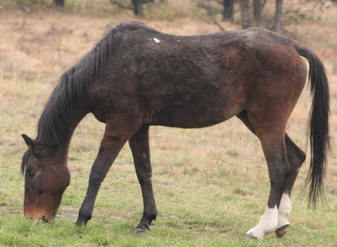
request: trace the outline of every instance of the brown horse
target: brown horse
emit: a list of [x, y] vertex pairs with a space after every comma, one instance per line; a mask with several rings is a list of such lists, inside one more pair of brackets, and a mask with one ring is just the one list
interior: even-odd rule
[[25, 175], [25, 188], [24, 211], [26, 216], [47, 222], [54, 217], [60, 204], [62, 195], [71, 180], [67, 164], [67, 154], [73, 132], [79, 122], [89, 113], [93, 113], [96, 119], [107, 124], [97, 157], [92, 166], [87, 193], [79, 212], [77, 225], [84, 225], [91, 219], [97, 194], [104, 178], [123, 145], [128, 141], [132, 151], [136, 171], [143, 195], [144, 212], [135, 232], [141, 232], [149, 228], [157, 213], [151, 180], [151, 170], [149, 140], [149, 126], [154, 125], [187, 128], [198, 128], [213, 125], [236, 116], [259, 138], [267, 162], [271, 185], [270, 193], [265, 212], [256, 226], [247, 232], [247, 237], [261, 238], [266, 234], [274, 231], [281, 237], [289, 228], [288, 216], [291, 208], [290, 194], [299, 170], [305, 159], [305, 153], [285, 134], [286, 123], [306, 83], [307, 68], [300, 56], [307, 58], [310, 65], [311, 92], [313, 97], [310, 126], [311, 160], [308, 178], [310, 185], [309, 199], [315, 204], [322, 189], [328, 145], [329, 91], [327, 79], [323, 65], [317, 56], [307, 48], [290, 39], [268, 31], [256, 28], [196, 36], [177, 36], [161, 33], [140, 23], [126, 22], [114, 28], [81, 60], [62, 75], [59, 83], [53, 91], [38, 122], [37, 136], [35, 140], [22, 135], [29, 148], [23, 157], [22, 170]]

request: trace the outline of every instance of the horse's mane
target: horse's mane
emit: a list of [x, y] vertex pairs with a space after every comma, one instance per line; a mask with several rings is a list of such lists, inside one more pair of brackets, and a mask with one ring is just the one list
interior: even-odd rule
[[[64, 139], [69, 137], [69, 115], [73, 112], [75, 108], [83, 107], [87, 95], [88, 89], [91, 84], [97, 77], [105, 64], [113, 52], [113, 35], [117, 27], [106, 34], [101, 41], [96, 44], [93, 49], [89, 52], [79, 61], [62, 75], [58, 84], [51, 94], [45, 106], [41, 116], [38, 122], [37, 131], [37, 138], [45, 147], [52, 148], [59, 146]], [[86, 112], [84, 114], [88, 113], [86, 109], [79, 109]]]

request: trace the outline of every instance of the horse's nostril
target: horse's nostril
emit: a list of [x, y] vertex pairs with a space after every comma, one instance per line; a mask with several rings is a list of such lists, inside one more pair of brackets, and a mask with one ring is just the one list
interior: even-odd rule
[[45, 217], [44, 215], [40, 217], [39, 221], [42, 222], [48, 222], [48, 218], [47, 220], [46, 215]]

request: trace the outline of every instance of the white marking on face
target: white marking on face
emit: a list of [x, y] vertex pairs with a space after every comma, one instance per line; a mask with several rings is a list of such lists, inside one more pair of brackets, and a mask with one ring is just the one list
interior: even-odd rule
[[159, 39], [155, 38], [153, 38], [154, 42], [158, 44], [159, 43], [161, 42]]
[[261, 239], [264, 235], [272, 232], [276, 230], [278, 221], [278, 210], [276, 204], [274, 208], [270, 208], [266, 207], [265, 213], [263, 215], [260, 219], [259, 223], [253, 228], [246, 233], [247, 238], [251, 237]]

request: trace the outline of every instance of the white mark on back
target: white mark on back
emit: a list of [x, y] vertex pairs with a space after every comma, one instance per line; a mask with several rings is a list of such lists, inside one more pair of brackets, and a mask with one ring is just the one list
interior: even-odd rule
[[159, 39], [155, 38], [153, 38], [154, 42], [158, 44], [159, 43], [161, 42]]

